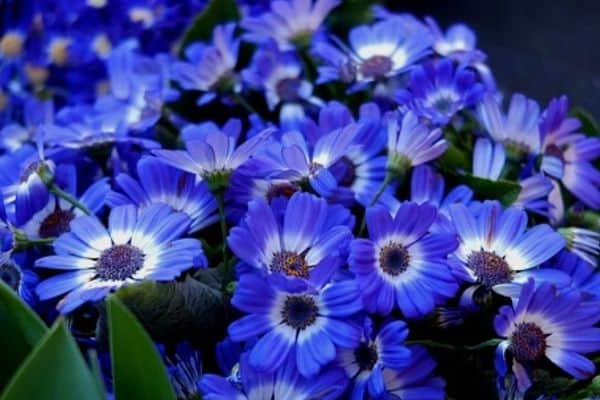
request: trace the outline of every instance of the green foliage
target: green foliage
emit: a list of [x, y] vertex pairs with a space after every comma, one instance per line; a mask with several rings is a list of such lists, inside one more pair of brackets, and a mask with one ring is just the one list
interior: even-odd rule
[[0, 388], [4, 387], [19, 366], [41, 339], [48, 329], [35, 313], [19, 298], [13, 290], [0, 279], [0, 328], [1, 332], [0, 337]]
[[462, 177], [463, 182], [469, 186], [474, 192], [476, 197], [483, 200], [486, 199], [498, 199], [504, 206], [508, 206], [516, 200], [521, 190], [521, 186], [517, 183], [502, 179], [495, 181], [477, 177], [467, 174]]
[[579, 107], [574, 107], [571, 112], [571, 115], [579, 119], [582, 125], [581, 130], [585, 133], [592, 136], [600, 136], [600, 127], [594, 117], [589, 112], [584, 109]]
[[84, 399], [88, 400], [103, 399], [104, 395], [100, 391], [75, 342], [66, 328], [63, 320], [59, 320], [46, 334], [20, 367], [0, 398], [2, 400], [42, 399], [51, 400], [77, 400]]
[[107, 302], [109, 325], [110, 348], [113, 372], [114, 391], [117, 400], [126, 399], [162, 399], [167, 400], [176, 398], [166, 370], [160, 356], [156, 350], [152, 341], [141, 325], [119, 300], [116, 296], [110, 296]]
[[240, 19], [240, 14], [235, 0], [211, 0], [202, 13], [198, 15], [183, 36], [179, 49], [179, 53], [182, 54], [188, 45], [196, 41], [207, 41], [211, 39], [214, 26], [231, 21], [236, 21]]

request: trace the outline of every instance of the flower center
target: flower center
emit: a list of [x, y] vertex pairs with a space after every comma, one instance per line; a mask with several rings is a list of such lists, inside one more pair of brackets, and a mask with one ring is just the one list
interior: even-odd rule
[[309, 267], [303, 256], [289, 251], [282, 251], [275, 254], [271, 263], [270, 268], [272, 272], [280, 272], [290, 276], [305, 278], [309, 277]]
[[375, 343], [366, 343], [362, 342], [358, 348], [354, 350], [354, 355], [357, 362], [361, 370], [372, 370], [378, 360], [377, 348]]
[[299, 96], [299, 92], [301, 84], [301, 80], [297, 78], [284, 78], [277, 82], [276, 87], [276, 91], [279, 97], [284, 101], [288, 102], [292, 102], [298, 100]]
[[361, 64], [360, 69], [362, 73], [365, 77], [376, 78], [380, 78], [384, 76], [392, 70], [393, 64], [391, 59], [386, 56], [379, 56], [373, 56], [365, 60]]
[[56, 209], [56, 210], [45, 218], [40, 225], [39, 232], [39, 236], [42, 238], [58, 237], [62, 234], [70, 231], [70, 223], [74, 218], [75, 216], [73, 212], [69, 210]]
[[511, 282], [512, 272], [507, 262], [503, 258], [492, 252], [482, 250], [478, 252], [474, 252], [468, 257], [467, 262], [468, 267], [472, 269], [477, 277], [478, 282], [488, 287], [498, 284]]
[[270, 186], [266, 194], [267, 199], [270, 201], [274, 198], [279, 197], [284, 197], [289, 198], [295, 193], [301, 190], [299, 186], [292, 183], [284, 182], [282, 183], [274, 184]]
[[317, 162], [311, 162], [309, 165], [309, 172], [312, 176], [313, 175], [318, 172], [322, 167], [323, 169], [323, 165]]
[[379, 252], [379, 262], [382, 270], [386, 273], [392, 276], [396, 276], [404, 272], [408, 268], [410, 260], [410, 256], [407, 249], [402, 245], [391, 242], [390, 243], [381, 248]]
[[130, 277], [143, 266], [144, 258], [144, 253], [135, 246], [125, 244], [123, 245], [115, 245], [108, 249], [102, 252], [96, 264], [96, 271], [100, 280], [124, 280]]
[[539, 358], [543, 355], [547, 346], [546, 341], [546, 336], [539, 326], [530, 322], [524, 322], [518, 324], [510, 339], [510, 349], [516, 359], [521, 362], [537, 360]]
[[9, 58], [13, 58], [21, 54], [23, 47], [24, 42], [23, 37], [20, 33], [14, 32], [7, 32], [0, 40], [0, 51], [5, 57]]
[[42, 165], [42, 161], [34, 161], [26, 166], [23, 171], [20, 177], [20, 182], [23, 183], [27, 181], [32, 174], [36, 172], [38, 168]]
[[550, 145], [546, 147], [545, 152], [544, 150], [545, 155], [553, 156], [561, 160], [562, 161], [564, 161], [563, 151], [555, 144], [550, 144]]
[[318, 309], [314, 300], [311, 296], [305, 295], [296, 295], [294, 296], [288, 296], [284, 303], [281, 313], [284, 323], [298, 330], [302, 330], [313, 324], [316, 320]]
[[12, 260], [8, 260], [8, 261], [0, 266], [0, 279], [15, 291], [19, 288], [22, 278], [22, 274], [20, 269]]
[[337, 179], [340, 186], [345, 187], [350, 187], [355, 182], [356, 178], [356, 167], [352, 160], [345, 156], [344, 156], [334, 164], [331, 168], [332, 172]]
[[69, 53], [70, 39], [66, 38], [56, 38], [50, 45], [48, 52], [49, 57], [51, 61], [55, 64], [60, 67], [64, 66], [68, 63]]

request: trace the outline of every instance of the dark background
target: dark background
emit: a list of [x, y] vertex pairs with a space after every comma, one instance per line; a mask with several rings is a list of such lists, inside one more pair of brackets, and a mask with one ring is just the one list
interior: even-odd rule
[[478, 38], [478, 47], [488, 55], [488, 62], [502, 91], [507, 94], [520, 92], [539, 101], [543, 108], [551, 98], [564, 94], [569, 97], [571, 104], [584, 107], [600, 120], [600, 0], [458, 0], [454, 1], [414, 0], [385, 1], [390, 9], [414, 13], [418, 16], [433, 16], [444, 31], [451, 23], [464, 22], [474, 30]]

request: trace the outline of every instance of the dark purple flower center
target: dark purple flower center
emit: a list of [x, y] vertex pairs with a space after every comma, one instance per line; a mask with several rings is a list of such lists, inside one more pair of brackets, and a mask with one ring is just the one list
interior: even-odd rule
[[362, 342], [359, 347], [354, 350], [354, 354], [356, 361], [359, 366], [360, 370], [372, 370], [378, 360], [378, 356], [377, 349], [375, 343], [368, 343]]
[[105, 280], [124, 280], [130, 277], [143, 266], [144, 258], [144, 253], [136, 247], [128, 244], [122, 245], [115, 245], [110, 248], [103, 251], [100, 256], [96, 264], [96, 271], [100, 279]]
[[555, 144], [549, 144], [551, 145], [547, 146], [544, 152], [547, 155], [555, 157], [563, 161], [564, 161], [563, 151]]
[[267, 199], [270, 201], [274, 198], [279, 197], [284, 197], [289, 198], [295, 193], [301, 190], [300, 186], [290, 182], [280, 183], [271, 185], [268, 190], [266, 194]]
[[440, 113], [445, 114], [450, 113], [454, 104], [454, 100], [452, 98], [443, 96], [444, 97], [440, 97], [434, 101], [433, 105], [435, 109], [437, 109]]
[[274, 255], [270, 266], [271, 272], [276, 272], [283, 273], [289, 276], [304, 278], [309, 277], [309, 267], [303, 256], [289, 251], [280, 251]]
[[298, 100], [299, 96], [299, 92], [302, 82], [299, 78], [285, 78], [277, 82], [276, 87], [276, 91], [279, 97], [284, 101], [289, 102], [293, 102]]
[[534, 361], [540, 358], [545, 352], [547, 346], [546, 341], [546, 336], [539, 326], [530, 322], [524, 322], [518, 324], [510, 339], [510, 349], [516, 360], [521, 362]]
[[286, 298], [281, 313], [283, 322], [297, 330], [302, 330], [313, 324], [316, 320], [318, 313], [318, 308], [313, 298], [307, 295], [291, 295]]
[[309, 173], [312, 175], [319, 171], [323, 166], [322, 164], [315, 162], [313, 162], [309, 164]]
[[345, 156], [344, 156], [334, 164], [331, 168], [332, 172], [337, 179], [340, 186], [346, 187], [350, 187], [355, 182], [356, 178], [356, 167], [352, 160]]
[[383, 77], [392, 70], [393, 64], [392, 60], [386, 56], [379, 56], [373, 56], [367, 59], [362, 62], [360, 68], [362, 73], [365, 77], [374, 78], [379, 78]]
[[492, 252], [481, 250], [477, 252], [474, 252], [468, 257], [467, 262], [468, 267], [475, 273], [478, 282], [488, 287], [491, 287], [495, 285], [510, 282], [512, 275], [512, 271], [505, 259]]
[[44, 219], [40, 225], [39, 232], [39, 236], [42, 238], [58, 237], [62, 234], [70, 231], [70, 223], [74, 218], [75, 216], [73, 212], [69, 210], [56, 209], [55, 211], [50, 214]]
[[379, 262], [383, 271], [392, 276], [397, 276], [408, 269], [410, 258], [407, 248], [400, 244], [391, 242], [383, 247], [379, 252]]
[[8, 261], [0, 266], [0, 279], [15, 291], [19, 288], [22, 278], [22, 274], [20, 269], [12, 260], [8, 260]]

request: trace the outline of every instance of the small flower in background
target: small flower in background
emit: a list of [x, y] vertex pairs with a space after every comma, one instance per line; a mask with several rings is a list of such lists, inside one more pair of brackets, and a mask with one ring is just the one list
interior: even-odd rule
[[132, 204], [113, 208], [110, 214], [107, 229], [96, 217], [84, 216], [74, 219], [70, 224], [70, 232], [65, 233], [55, 240], [53, 246], [56, 254], [40, 258], [34, 263], [37, 268], [60, 270], [67, 270], [43, 281], [37, 286], [36, 291], [41, 300], [53, 298], [68, 293], [59, 301], [58, 308], [61, 313], [67, 314], [86, 302], [99, 300], [105, 297], [109, 292], [122, 286], [135, 283], [145, 279], [165, 281], [174, 279], [184, 271], [197, 266], [207, 267], [200, 242], [194, 239], [178, 239], [187, 230], [191, 220], [185, 214], [172, 212], [167, 205], [155, 205], [139, 211]]
[[555, 268], [565, 272], [571, 277], [571, 287], [578, 291], [585, 301], [597, 301], [600, 297], [600, 276], [594, 264], [590, 263], [577, 255], [567, 250], [563, 250], [556, 256], [543, 265], [544, 268]]
[[552, 284], [544, 283], [534, 289], [534, 281], [530, 279], [523, 287], [516, 306], [502, 306], [494, 322], [496, 333], [505, 339], [497, 346], [495, 362], [497, 372], [502, 376], [506, 375], [510, 366], [507, 354], [512, 355], [512, 371], [517, 379], [519, 392], [524, 393], [532, 384], [528, 371], [532, 364], [546, 358], [576, 379], [587, 379], [595, 375], [595, 367], [593, 362], [582, 355], [600, 350], [600, 328], [592, 327], [599, 319], [596, 305], [582, 302], [581, 296], [577, 293], [571, 292], [560, 294]]

